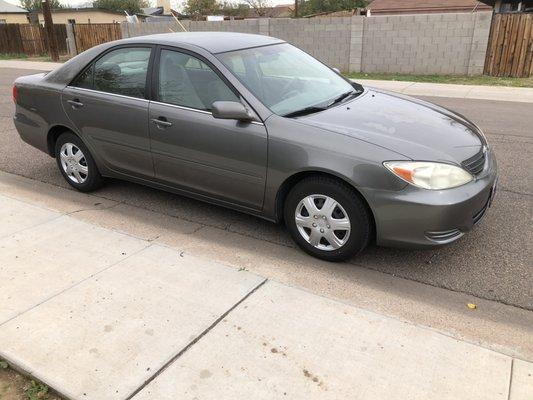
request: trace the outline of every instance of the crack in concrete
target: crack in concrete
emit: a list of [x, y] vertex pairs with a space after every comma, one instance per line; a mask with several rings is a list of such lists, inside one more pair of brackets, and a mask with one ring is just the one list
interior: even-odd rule
[[507, 399], [510, 400], [511, 400], [511, 392], [513, 376], [514, 362], [514, 358], [511, 358], [511, 364], [509, 382], [509, 386]]
[[172, 364], [205, 336], [213, 329], [235, 309], [264, 285], [269, 279], [265, 278], [237, 302], [225, 312], [221, 315], [208, 327], [190, 342], [169, 360], [166, 363], [129, 395], [124, 400], [130, 400], [147, 386], [154, 380]]
[[195, 234], [199, 231], [207, 227], [208, 226], [202, 225], [200, 223], [200, 226], [188, 234], [191, 235]]
[[518, 195], [525, 196], [533, 196], [533, 193], [521, 192], [509, 189], [503, 188], [498, 187], [496, 193], [499, 191], [516, 194]]
[[70, 216], [79, 213], [87, 211], [105, 211], [111, 209], [125, 203], [121, 201], [109, 206], [101, 207], [96, 206], [96, 208], [89, 207], [80, 209], [65, 213], [62, 215]]

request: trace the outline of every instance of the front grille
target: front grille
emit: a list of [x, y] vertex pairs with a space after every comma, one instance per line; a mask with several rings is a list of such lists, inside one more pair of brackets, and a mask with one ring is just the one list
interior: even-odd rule
[[461, 164], [463, 168], [472, 174], [475, 175], [479, 174], [483, 169], [485, 164], [486, 157], [485, 150], [483, 149], [473, 156], [463, 161]]

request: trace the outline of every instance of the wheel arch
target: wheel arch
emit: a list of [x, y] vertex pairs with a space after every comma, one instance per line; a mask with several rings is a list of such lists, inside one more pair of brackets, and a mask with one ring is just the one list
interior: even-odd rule
[[354, 184], [344, 177], [329, 171], [313, 170], [307, 170], [298, 172], [286, 178], [280, 186], [276, 195], [276, 220], [279, 222], [283, 222], [283, 209], [287, 196], [292, 188], [301, 181], [312, 176], [323, 176], [335, 179], [342, 182], [350, 187], [359, 197], [363, 202], [372, 219], [373, 231], [375, 234], [376, 222], [373, 210], [365, 196], [361, 192]]
[[362, 201], [369, 213], [372, 223], [371, 230], [372, 240], [374, 240], [376, 235], [376, 222], [373, 210], [368, 201], [359, 189], [351, 182], [344, 177], [340, 176], [339, 175], [328, 171], [314, 170], [306, 170], [295, 173], [287, 178], [283, 182], [280, 186], [277, 193], [275, 206], [276, 220], [281, 223], [283, 222], [283, 217], [284, 213], [283, 210], [287, 195], [294, 186], [302, 180], [312, 176], [323, 176], [335, 179], [342, 182], [350, 187]]
[[53, 126], [49, 128], [47, 135], [47, 151], [50, 156], [55, 158], [55, 144], [59, 136], [63, 133], [68, 132], [72, 133], [77, 136], [81, 139], [81, 138], [72, 128], [65, 125], [58, 124]]

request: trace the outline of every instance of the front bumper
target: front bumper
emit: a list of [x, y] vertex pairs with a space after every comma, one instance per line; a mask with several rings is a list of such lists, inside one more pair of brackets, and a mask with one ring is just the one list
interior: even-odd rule
[[405, 247], [431, 247], [450, 243], [460, 238], [482, 219], [490, 205], [496, 192], [497, 176], [497, 164], [492, 150], [488, 150], [484, 168], [477, 176], [475, 180], [467, 184], [456, 188], [438, 191], [425, 190], [409, 185], [402, 191], [396, 192], [375, 191], [368, 194], [376, 222], [376, 240], [378, 245]]

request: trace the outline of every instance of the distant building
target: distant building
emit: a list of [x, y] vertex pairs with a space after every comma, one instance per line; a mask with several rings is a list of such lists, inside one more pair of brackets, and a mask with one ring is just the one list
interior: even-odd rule
[[474, 0], [373, 0], [366, 6], [367, 15], [386, 15], [409, 14], [445, 13], [459, 13], [485, 11], [492, 11], [492, 7], [480, 1]]
[[[64, 8], [60, 9], [56, 9], [52, 10], [52, 15], [53, 23], [57, 24], [80, 23], [117, 23], [126, 21], [126, 13], [122, 12], [96, 8]], [[40, 10], [37, 14], [39, 23], [44, 24], [44, 17]]]
[[160, 6], [158, 7], [154, 7], [142, 8], [142, 12], [136, 15], [141, 19], [146, 22], [164, 22], [173, 21], [174, 19], [171, 13], [165, 13], [164, 7]]
[[28, 23], [28, 11], [22, 8], [7, 2], [3, 0], [0, 0], [0, 24], [16, 23], [21, 24]]
[[142, 11], [141, 15], [152, 16], [163, 16], [164, 14], [164, 8], [162, 7], [149, 7], [145, 8], [142, 8], [141, 11]]
[[180, 19], [184, 19], [185, 16], [171, 9], [170, 0], [157, 0], [155, 7], [142, 8], [142, 13], [136, 15], [146, 22], [166, 22], [175, 20], [173, 14]]
[[480, 0], [486, 4], [494, 7], [494, 12], [499, 13], [533, 13], [533, 0]]

